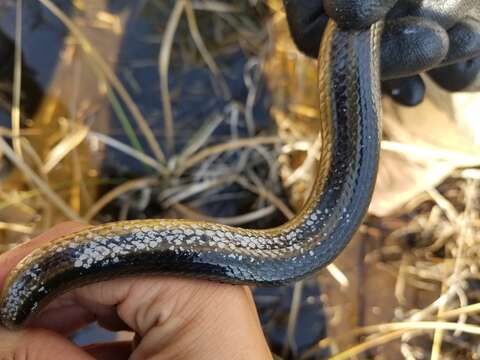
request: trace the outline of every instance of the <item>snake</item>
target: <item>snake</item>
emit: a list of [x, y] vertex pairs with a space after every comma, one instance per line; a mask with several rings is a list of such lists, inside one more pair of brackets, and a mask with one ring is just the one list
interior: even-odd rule
[[302, 210], [285, 224], [269, 229], [244, 229], [209, 222], [173, 219], [155, 219], [124, 221], [98, 225], [64, 236], [38, 248], [21, 260], [9, 274], [0, 295], [0, 322], [5, 328], [13, 329], [26, 327], [30, 319], [52, 300], [65, 292], [85, 285], [120, 277], [148, 274], [181, 276], [235, 284], [267, 286], [278, 286], [295, 282], [315, 273], [332, 262], [354, 236], [368, 211], [376, 181], [379, 159], [382, 117], [380, 83], [379, 47], [383, 24], [381, 20], [364, 30], [343, 30], [330, 19], [321, 42], [318, 60], [318, 103], [320, 131], [314, 146], [318, 148], [316, 178], [309, 197]]

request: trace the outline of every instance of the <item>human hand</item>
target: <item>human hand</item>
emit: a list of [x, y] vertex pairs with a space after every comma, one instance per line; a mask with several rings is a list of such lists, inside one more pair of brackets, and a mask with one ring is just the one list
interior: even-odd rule
[[[0, 328], [0, 359], [69, 359], [73, 360], [94, 359], [210, 359], [272, 359], [261, 328], [250, 291], [247, 287], [222, 284], [197, 280], [145, 276], [108, 281], [76, 289], [54, 300], [33, 319], [25, 330], [11, 331]], [[0, 288], [14, 265], [36, 248], [54, 239], [85, 227], [77, 223], [66, 223], [56, 227], [25, 244], [0, 256]], [[77, 347], [66, 337], [96, 320], [103, 327], [112, 331], [133, 331], [137, 335], [134, 344], [127, 342]]]
[[430, 0], [324, 0], [283, 0], [292, 36], [298, 48], [308, 56], [317, 58], [321, 38], [329, 16], [341, 26], [352, 29], [365, 28], [379, 19], [386, 18], [385, 28], [382, 39], [381, 68], [384, 91], [397, 101], [405, 105], [415, 105], [423, 100], [425, 89], [423, 81], [417, 74], [444, 65], [454, 65], [442, 68], [441, 72], [434, 70], [428, 73], [438, 84], [450, 91], [475, 90], [480, 71], [479, 67], [472, 64], [480, 54], [480, 2], [473, 0], [448, 0], [442, 1]]

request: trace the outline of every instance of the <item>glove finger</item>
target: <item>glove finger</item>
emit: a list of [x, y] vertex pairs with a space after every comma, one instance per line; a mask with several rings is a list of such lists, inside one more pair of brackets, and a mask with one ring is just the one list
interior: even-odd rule
[[405, 78], [389, 80], [382, 82], [382, 92], [390, 97], [399, 104], [412, 107], [417, 105], [421, 103], [424, 99], [426, 90], [424, 81], [422, 79], [418, 74], [414, 76]]
[[443, 62], [443, 64], [450, 64], [470, 59], [475, 57], [480, 56], [480, 21], [470, 18], [468, 18], [458, 23], [447, 32], [450, 40], [450, 47], [446, 57]]
[[430, 20], [421, 18], [408, 17], [402, 19], [387, 21], [382, 38], [381, 51], [381, 59], [382, 79], [386, 80], [396, 78], [411, 76], [432, 68], [443, 60], [448, 52], [449, 44], [449, 39], [446, 31], [436, 23]]
[[298, 49], [308, 56], [316, 59], [318, 56], [320, 44], [323, 33], [327, 24], [328, 18], [326, 15], [322, 4], [322, 0], [283, 0], [291, 35]]
[[480, 5], [478, 0], [403, 0], [399, 0], [394, 7], [388, 14], [388, 19], [411, 16], [427, 18], [436, 22], [446, 29], [449, 29], [454, 26], [457, 22], [474, 13], [477, 13], [480, 9]]
[[464, 91], [469, 91], [473, 92], [480, 91], [480, 57], [476, 57], [476, 58], [461, 62], [437, 68], [427, 72], [434, 82], [444, 89], [451, 92]]
[[324, 0], [325, 12], [339, 24], [339, 26], [351, 29], [359, 29], [366, 28], [375, 22], [385, 17], [388, 12], [395, 4], [398, 0], [359, 0], [355, 1], [349, 0]]

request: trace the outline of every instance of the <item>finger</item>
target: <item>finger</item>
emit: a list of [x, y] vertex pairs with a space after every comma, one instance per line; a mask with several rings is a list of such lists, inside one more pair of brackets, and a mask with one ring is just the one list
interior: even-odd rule
[[450, 92], [465, 91], [480, 91], [480, 57], [478, 57], [473, 59], [434, 69], [428, 72], [428, 75], [441, 87]]
[[75, 292], [70, 292], [62, 296], [51, 303], [28, 324], [31, 326], [49, 329], [67, 336], [93, 322], [97, 322], [101, 326], [106, 329], [112, 331], [129, 331], [130, 327], [121, 320], [118, 315], [115, 306], [111, 305], [104, 305], [92, 300], [84, 298], [79, 299], [75, 297]]
[[82, 350], [66, 339], [51, 331], [38, 329], [30, 329], [22, 331], [14, 332], [7, 331], [0, 328], [0, 359], [17, 359], [40, 360], [62, 359], [77, 360], [93, 360], [94, 358]]
[[325, 12], [339, 24], [339, 26], [351, 29], [358, 29], [367, 28], [375, 22], [385, 17], [388, 11], [393, 7], [397, 0], [359, 0], [355, 1], [349, 0], [324, 0]]
[[444, 0], [440, 1], [436, 0], [400, 0], [388, 15], [391, 17], [399, 17], [410, 16], [426, 18], [436, 22], [445, 29], [449, 29], [455, 25], [459, 21], [463, 19], [473, 11], [478, 9], [479, 5], [478, 0]]
[[450, 47], [447, 55], [442, 64], [450, 64], [470, 59], [475, 57], [480, 56], [480, 23], [477, 19], [469, 18], [458, 23], [447, 32], [450, 39]]
[[383, 92], [390, 96], [394, 100], [398, 103], [405, 106], [415, 106], [421, 103], [424, 99], [426, 90], [425, 85], [423, 81], [419, 75], [410, 77], [398, 79], [387, 80], [382, 83], [382, 88]]
[[99, 316], [97, 321], [99, 325], [103, 328], [113, 332], [127, 331], [131, 331], [132, 330], [119, 316], [117, 312], [115, 307], [111, 307], [111, 313], [105, 316]]
[[[236, 346], [230, 342], [233, 330], [239, 343], [247, 344], [247, 349], [258, 349], [264, 347], [264, 339], [261, 333], [256, 311], [252, 311], [248, 288], [194, 280], [169, 278], [165, 277], [159, 278], [146, 276], [141, 278], [132, 278], [112, 280], [107, 282], [90, 285], [74, 291], [76, 300], [81, 303], [85, 300], [108, 306], [114, 306], [120, 318], [143, 339], [135, 350], [136, 358], [148, 358], [161, 349], [170, 355], [187, 353], [191, 355], [198, 352], [202, 348], [208, 348], [213, 351], [212, 347], [216, 343], [225, 341], [230, 343], [230, 349], [222, 349], [221, 352], [227, 353]], [[252, 330], [256, 335], [251, 338]]]
[[89, 227], [85, 224], [74, 222], [65, 222], [54, 227], [48, 231], [18, 246], [4, 254], [0, 255], [0, 288], [1, 288], [8, 274], [18, 262], [38, 247], [62, 236]]
[[396, 78], [411, 76], [434, 67], [444, 59], [448, 51], [449, 45], [449, 39], [446, 31], [436, 23], [426, 19], [409, 17], [401, 19], [389, 21], [386, 24], [382, 38], [381, 51], [381, 55], [382, 79], [386, 80]]
[[319, 51], [320, 44], [322, 36], [328, 22], [328, 18], [324, 12], [323, 6], [321, 0], [283, 0], [291, 35], [298, 49], [309, 57], [317, 58]]
[[47, 329], [53, 331], [66, 337], [71, 335], [90, 324], [96, 321], [97, 317], [89, 311], [77, 305], [66, 305], [61, 307], [50, 309], [46, 309], [43, 311], [36, 317], [30, 321], [28, 325], [32, 327]]
[[91, 355], [91, 356], [97, 360], [128, 360], [132, 352], [133, 347], [132, 342], [128, 341], [124, 342], [107, 343], [101, 344], [96, 344], [83, 347], [84, 351]]

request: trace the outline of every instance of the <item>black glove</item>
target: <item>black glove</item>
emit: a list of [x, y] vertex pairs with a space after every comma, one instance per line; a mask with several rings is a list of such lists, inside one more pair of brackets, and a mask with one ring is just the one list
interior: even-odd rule
[[[420, 0], [400, 0], [387, 15], [388, 22], [407, 16], [427, 18], [434, 21], [447, 31], [449, 42], [447, 54], [440, 64], [431, 66], [432, 70], [426, 72], [435, 82], [447, 91], [480, 91], [480, 2], [476, 0]], [[415, 76], [404, 81], [392, 80], [384, 83], [384, 88], [393, 98], [397, 97], [409, 99], [418, 99], [419, 89], [423, 86], [423, 82], [419, 76]]]
[[[455, 91], [459, 90], [459, 85], [452, 87], [450, 79], [459, 79], [459, 72], [464, 83], [472, 83], [478, 77], [473, 66], [459, 66], [466, 61], [480, 55], [480, 1], [475, 0], [322, 0], [283, 0], [292, 36], [298, 48], [308, 56], [317, 58], [320, 43], [328, 18], [333, 18], [340, 26], [353, 29], [364, 28], [381, 18], [387, 18], [382, 39], [381, 64], [384, 91], [397, 101], [405, 105], [415, 105], [422, 101], [426, 86], [417, 74], [442, 65], [451, 65], [429, 72], [433, 79], [448, 90]], [[444, 81], [437, 81], [440, 76]]]
[[453, 92], [458, 91], [467, 91], [476, 92], [480, 91], [480, 57], [476, 57], [476, 58], [431, 70], [428, 73], [431, 78], [439, 85], [445, 89]]

